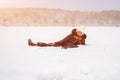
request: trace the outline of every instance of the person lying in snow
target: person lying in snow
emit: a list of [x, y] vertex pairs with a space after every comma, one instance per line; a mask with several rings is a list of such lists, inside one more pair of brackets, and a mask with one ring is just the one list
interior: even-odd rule
[[81, 45], [79, 44], [84, 45], [85, 45], [85, 40], [87, 36], [86, 35], [86, 34], [79, 31], [76, 30], [78, 29], [73, 29], [71, 33], [71, 34], [68, 35], [68, 36], [61, 40], [53, 43], [47, 43], [41, 42], [37, 42], [37, 44], [33, 43], [31, 39], [28, 39], [28, 45], [31, 46], [38, 46], [42, 47], [49, 46], [57, 47], [61, 47], [65, 49], [70, 48], [75, 48], [79, 46], [77, 45]]

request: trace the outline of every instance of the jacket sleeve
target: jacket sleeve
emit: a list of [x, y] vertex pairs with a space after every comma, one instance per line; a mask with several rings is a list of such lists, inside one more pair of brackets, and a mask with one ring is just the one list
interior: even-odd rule
[[67, 36], [61, 40], [54, 43], [56, 45], [61, 46], [59, 45], [63, 45], [71, 38], [71, 34]]
[[67, 36], [63, 39], [62, 38], [63, 43], [67, 43], [65, 42], [69, 41], [69, 39], [73, 36], [71, 34]]

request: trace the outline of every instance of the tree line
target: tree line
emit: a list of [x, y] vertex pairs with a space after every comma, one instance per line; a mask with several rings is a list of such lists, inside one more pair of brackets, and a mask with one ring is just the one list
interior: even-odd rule
[[0, 11], [0, 26], [37, 26], [46, 25], [59, 26], [63, 26], [80, 25], [86, 25], [103, 26], [120, 26], [120, 10], [111, 10], [95, 11], [76, 11], [60, 9], [56, 9], [42, 8], [1, 8]]

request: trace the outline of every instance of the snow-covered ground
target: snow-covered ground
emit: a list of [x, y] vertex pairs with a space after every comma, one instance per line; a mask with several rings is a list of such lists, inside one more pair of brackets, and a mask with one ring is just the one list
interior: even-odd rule
[[59, 47], [30, 47], [27, 45], [27, 41], [30, 37], [34, 42], [52, 42], [61, 40], [63, 38], [70, 33], [73, 28], [74, 27], [0, 27], [0, 80], [120, 80], [120, 28], [118, 27], [86, 27], [85, 26], [84, 31], [87, 35], [88, 36], [86, 41], [87, 45], [85, 46], [81, 46], [80, 44], [79, 48], [66, 49], [62, 49]]

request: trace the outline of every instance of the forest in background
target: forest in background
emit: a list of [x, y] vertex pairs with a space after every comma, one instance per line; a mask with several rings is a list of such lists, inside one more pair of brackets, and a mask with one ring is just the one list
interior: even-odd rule
[[120, 10], [111, 10], [95, 11], [76, 11], [60, 9], [56, 9], [42, 8], [0, 8], [0, 26], [39, 26], [43, 25], [48, 26], [66, 26], [79, 25], [96, 26], [116, 26], [116, 27], [120, 26]]

